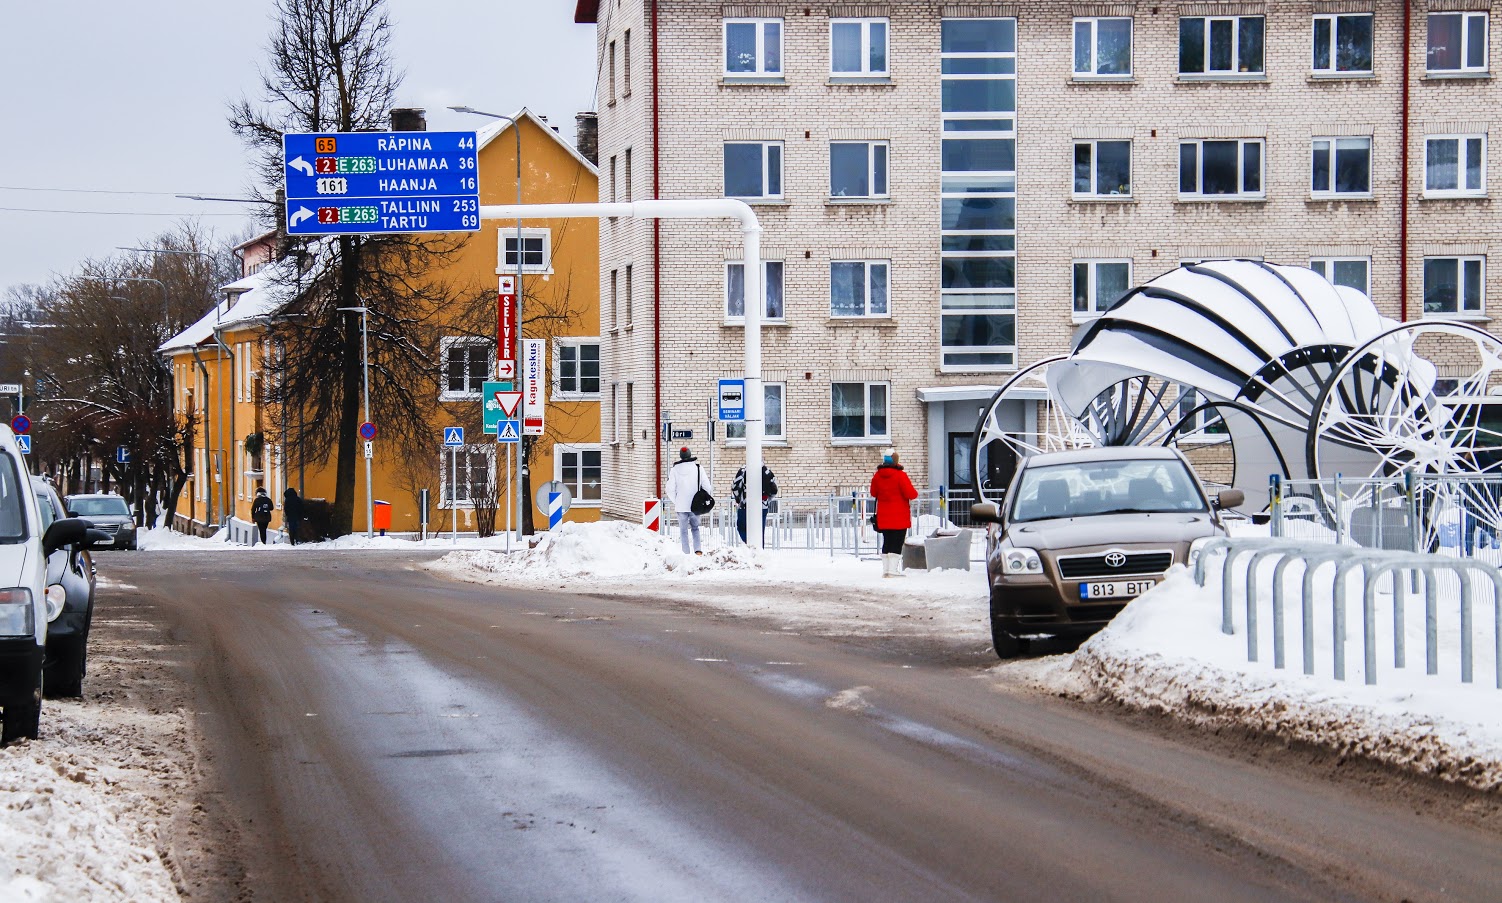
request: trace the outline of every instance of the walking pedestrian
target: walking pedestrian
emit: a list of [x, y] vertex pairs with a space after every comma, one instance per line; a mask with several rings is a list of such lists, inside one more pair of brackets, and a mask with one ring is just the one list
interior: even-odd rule
[[[737, 472], [732, 483], [732, 496], [737, 509], [736, 518], [737, 532], [742, 542], [746, 543], [747, 505], [746, 497], [747, 489], [746, 468], [743, 464]], [[762, 544], [765, 545], [767, 511], [770, 499], [778, 494], [778, 488], [773, 471], [763, 463], [761, 470], [762, 474], [762, 502], [761, 506], [762, 530]]]
[[284, 526], [291, 544], [296, 546], [303, 515], [303, 508], [302, 499], [294, 488], [289, 487], [284, 491], [283, 514]]
[[709, 507], [703, 507], [701, 492], [707, 494], [713, 492], [708, 477], [687, 446], [679, 449], [679, 459], [669, 471], [667, 494], [676, 511], [679, 524], [681, 544], [684, 554], [690, 553], [690, 532], [692, 536], [692, 550], [695, 555], [702, 555], [700, 532], [700, 515], [713, 508], [713, 495], [709, 495]]
[[902, 551], [905, 535], [911, 524], [910, 503], [917, 498], [918, 493], [900, 463], [896, 449], [887, 449], [883, 455], [883, 461], [877, 468], [870, 485], [870, 494], [876, 502], [874, 525], [882, 537], [883, 577], [902, 577]]
[[[251, 516], [256, 528], [256, 534], [262, 544], [268, 544], [267, 533], [274, 505], [263, 486], [257, 489], [251, 508]], [[254, 536], [252, 543], [254, 546]]]

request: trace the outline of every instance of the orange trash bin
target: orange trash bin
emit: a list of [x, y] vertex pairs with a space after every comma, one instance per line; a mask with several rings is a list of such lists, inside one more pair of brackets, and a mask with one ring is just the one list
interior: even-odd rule
[[384, 535], [391, 526], [391, 504], [385, 501], [373, 500], [373, 527]]

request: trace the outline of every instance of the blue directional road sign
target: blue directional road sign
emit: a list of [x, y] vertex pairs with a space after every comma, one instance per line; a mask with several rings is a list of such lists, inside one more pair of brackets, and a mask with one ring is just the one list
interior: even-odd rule
[[464, 444], [464, 429], [461, 427], [444, 427], [444, 447], [462, 447]]
[[129, 464], [131, 460], [131, 452], [127, 446], [117, 446], [116, 455], [116, 462], [120, 464]]
[[501, 420], [497, 425], [498, 430], [497, 435], [497, 442], [507, 444], [515, 444], [520, 442], [520, 422], [516, 420]]
[[15, 436], [22, 455], [27, 455], [31, 454], [32, 446], [32, 437], [25, 434]]
[[287, 232], [292, 235], [385, 234], [479, 230], [479, 191], [475, 132], [361, 132], [357, 133], [291, 133], [284, 135]]

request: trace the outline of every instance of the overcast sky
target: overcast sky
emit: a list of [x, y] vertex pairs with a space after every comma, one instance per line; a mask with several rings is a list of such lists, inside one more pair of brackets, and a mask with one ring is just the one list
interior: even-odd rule
[[[68, 273], [84, 258], [108, 256], [118, 246], [133, 246], [193, 215], [223, 235], [238, 234], [252, 225], [240, 206], [176, 200], [175, 193], [243, 197], [248, 183], [247, 154], [226, 125], [226, 103], [245, 94], [254, 98], [271, 24], [271, 0], [148, 0], [133, 4], [95, 0], [49, 2], [0, 1], [5, 37], [0, 66], [0, 288]], [[593, 27], [572, 23], [573, 3], [530, 0], [387, 0], [393, 24], [393, 52], [405, 74], [398, 105], [425, 107], [431, 130], [474, 129], [487, 120], [449, 112], [451, 103], [508, 114], [525, 105], [546, 116], [571, 140], [577, 111], [592, 109], [595, 85]], [[19, 209], [78, 212], [24, 212]]]

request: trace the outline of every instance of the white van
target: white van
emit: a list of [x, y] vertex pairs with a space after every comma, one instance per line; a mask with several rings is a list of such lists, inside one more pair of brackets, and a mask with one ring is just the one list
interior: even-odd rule
[[9, 426], [0, 425], [0, 723], [0, 743], [38, 736], [42, 692], [42, 677], [47, 623], [61, 609], [66, 596], [60, 585], [50, 595], [46, 580], [48, 555], [62, 547], [75, 544], [85, 547], [92, 541], [88, 522], [75, 518], [58, 519], [43, 531], [43, 521], [24, 457]]

